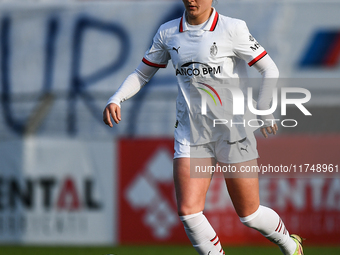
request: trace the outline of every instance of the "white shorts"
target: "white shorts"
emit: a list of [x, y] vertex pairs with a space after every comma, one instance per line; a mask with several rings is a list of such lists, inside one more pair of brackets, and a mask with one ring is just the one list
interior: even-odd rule
[[254, 135], [245, 138], [235, 142], [231, 142], [224, 140], [219, 140], [215, 142], [211, 142], [206, 144], [193, 146], [185, 145], [182, 144], [176, 140], [174, 148], [175, 149], [174, 158], [185, 158], [183, 157], [192, 158], [215, 158], [219, 162], [228, 164], [237, 163], [243, 162], [255, 159], [259, 157], [256, 144], [256, 140]]

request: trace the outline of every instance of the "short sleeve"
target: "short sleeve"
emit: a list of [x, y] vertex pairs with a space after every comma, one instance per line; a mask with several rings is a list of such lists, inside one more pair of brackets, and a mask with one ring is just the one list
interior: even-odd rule
[[164, 68], [167, 66], [168, 62], [170, 59], [170, 55], [167, 50], [164, 44], [164, 32], [160, 27], [153, 39], [153, 42], [151, 46], [146, 52], [142, 61], [147, 65], [159, 68]]
[[265, 50], [250, 33], [246, 24], [244, 21], [238, 20], [238, 23], [235, 28], [233, 42], [233, 48], [235, 55], [244, 60], [248, 63], [249, 66], [251, 66], [264, 57], [267, 53]]

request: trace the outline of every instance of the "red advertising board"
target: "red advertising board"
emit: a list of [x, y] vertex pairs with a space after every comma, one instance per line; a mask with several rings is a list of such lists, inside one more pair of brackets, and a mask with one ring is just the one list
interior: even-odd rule
[[119, 228], [118, 241], [121, 243], [160, 243], [187, 242], [187, 238], [177, 214], [174, 189], [172, 175], [173, 139], [123, 139], [119, 141], [119, 191]]
[[[120, 139], [119, 144], [119, 223], [118, 234], [119, 242], [123, 244], [134, 243], [189, 243], [177, 213], [172, 175], [173, 139]], [[340, 184], [339, 173], [331, 178], [319, 178], [315, 170], [315, 179], [312, 172], [302, 178], [276, 178], [260, 177], [260, 188], [261, 204], [269, 206], [279, 213], [290, 233], [297, 233], [307, 239], [305, 244], [340, 244]], [[307, 164], [311, 167], [318, 164], [340, 165], [340, 158], [336, 147], [340, 142], [340, 135], [331, 136], [281, 136], [271, 139], [258, 139], [258, 147], [260, 154], [259, 165], [301, 165]], [[214, 178], [212, 182], [206, 199], [205, 214], [215, 229], [224, 245], [263, 244], [271, 244], [261, 234], [242, 225], [234, 210], [222, 178]]]

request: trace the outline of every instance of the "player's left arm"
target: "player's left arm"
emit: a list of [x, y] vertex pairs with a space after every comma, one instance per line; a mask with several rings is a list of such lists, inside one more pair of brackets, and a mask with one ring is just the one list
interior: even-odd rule
[[[262, 74], [262, 82], [258, 98], [257, 107], [258, 110], [265, 110], [269, 109], [272, 99], [273, 90], [276, 86], [279, 75], [279, 71], [276, 65], [268, 54], [252, 65]], [[278, 127], [274, 120], [274, 116], [272, 114], [268, 115], [260, 116], [264, 123], [264, 125], [261, 129], [261, 132], [265, 138], [269, 137], [267, 133], [275, 135], [278, 131]]]
[[[240, 20], [236, 20], [235, 27], [232, 34], [233, 38], [233, 48], [236, 56], [246, 61], [250, 67], [254, 67], [261, 73], [262, 77], [262, 83], [258, 99], [257, 108], [259, 110], [266, 110], [270, 109], [270, 105], [272, 100], [272, 96], [273, 90], [276, 86], [279, 75], [279, 72], [277, 66], [267, 53], [265, 49], [259, 44], [255, 38], [251, 35], [245, 22]], [[259, 118], [263, 121], [264, 125], [261, 129], [262, 134], [267, 138], [268, 134], [276, 134], [278, 128], [275, 122], [272, 114], [268, 115], [260, 115]]]

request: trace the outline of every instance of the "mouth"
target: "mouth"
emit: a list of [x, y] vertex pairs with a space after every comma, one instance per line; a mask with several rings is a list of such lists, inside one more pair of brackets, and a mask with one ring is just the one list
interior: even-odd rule
[[190, 5], [188, 7], [189, 10], [192, 10], [196, 8], [196, 6]]

